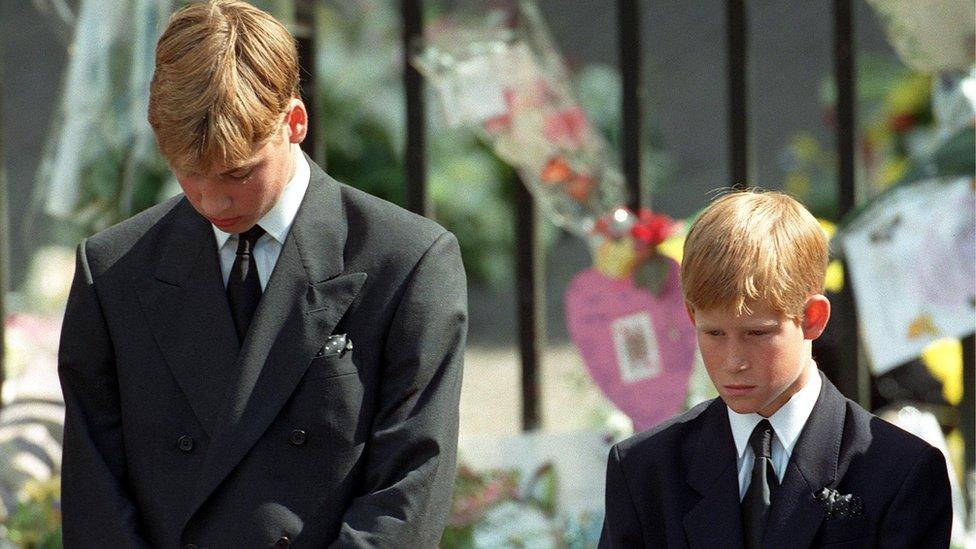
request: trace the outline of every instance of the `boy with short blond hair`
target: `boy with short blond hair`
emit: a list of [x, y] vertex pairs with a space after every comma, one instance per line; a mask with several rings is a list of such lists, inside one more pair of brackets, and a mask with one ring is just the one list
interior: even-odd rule
[[58, 364], [66, 406], [62, 482], [63, 539], [66, 547], [289, 547], [437, 547], [450, 509], [456, 454], [459, 394], [466, 332], [465, 278], [456, 238], [437, 224], [333, 180], [299, 150], [310, 121], [298, 91], [298, 57], [294, 40], [280, 22], [244, 1], [216, 0], [188, 5], [173, 16], [158, 43], [148, 114], [160, 149], [184, 193], [81, 242], [62, 332]]
[[948, 547], [951, 522], [949, 483], [943, 454], [925, 442], [881, 420], [844, 398], [818, 370], [812, 356], [812, 341], [821, 335], [830, 317], [830, 304], [822, 290], [828, 255], [827, 240], [816, 219], [800, 204], [783, 193], [749, 191], [729, 193], [713, 202], [692, 225], [686, 238], [682, 267], [683, 290], [689, 317], [696, 328], [702, 359], [719, 396], [670, 421], [615, 445], [610, 451], [606, 483], [606, 516], [600, 547], [905, 547]]
[[173, 15], [156, 48], [156, 68], [151, 82], [148, 117], [160, 150], [172, 169], [178, 172], [194, 171], [204, 173], [216, 166], [233, 167], [244, 164], [251, 155], [255, 146], [264, 144], [281, 128], [284, 115], [293, 101], [300, 98], [300, 77], [296, 40], [282, 24], [262, 11], [243, 1], [227, 1], [193, 4]]

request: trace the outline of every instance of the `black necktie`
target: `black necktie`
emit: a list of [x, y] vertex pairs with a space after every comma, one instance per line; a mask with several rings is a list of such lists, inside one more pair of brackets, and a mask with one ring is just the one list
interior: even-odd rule
[[238, 235], [239, 240], [235, 260], [233, 264], [227, 286], [227, 295], [238, 338], [239, 344], [243, 344], [244, 338], [252, 318], [260, 300], [262, 293], [253, 251], [256, 242], [265, 232], [260, 226], [256, 225], [250, 229]]
[[771, 448], [774, 432], [768, 420], [763, 419], [755, 428], [749, 439], [749, 445], [753, 450], [755, 457], [751, 475], [751, 480], [741, 504], [746, 549], [757, 548], [761, 546], [767, 516], [771, 506], [771, 501], [773, 493], [778, 486], [778, 481], [771, 461]]

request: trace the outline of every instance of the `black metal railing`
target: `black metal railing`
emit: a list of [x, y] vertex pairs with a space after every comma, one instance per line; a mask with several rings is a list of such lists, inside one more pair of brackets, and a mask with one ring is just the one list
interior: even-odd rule
[[618, 47], [622, 86], [621, 102], [622, 126], [622, 141], [621, 145], [623, 171], [629, 195], [628, 206], [635, 211], [641, 206], [642, 192], [641, 170], [642, 166], [643, 134], [643, 101], [644, 91], [642, 79], [641, 13], [639, 0], [617, 0], [618, 24]]
[[[521, 366], [521, 427], [527, 431], [541, 427], [539, 370], [544, 329], [543, 260], [537, 235], [539, 218], [534, 199], [521, 183], [515, 191], [517, 335]], [[619, 59], [622, 82], [622, 164], [629, 194], [628, 206], [635, 209], [641, 205], [641, 187], [643, 99], [640, 0], [617, 0]], [[839, 218], [855, 207], [854, 162], [856, 136], [853, 16], [852, 0], [833, 0], [833, 47], [836, 90]], [[401, 0], [407, 129], [405, 159], [407, 208], [424, 215], [430, 214], [426, 195], [425, 104], [422, 77], [409, 61], [423, 35], [422, 0]], [[735, 188], [747, 187], [749, 180], [747, 46], [749, 33], [746, 0], [726, 0], [728, 121], [729, 137], [729, 186]], [[844, 330], [836, 344], [838, 358], [826, 373], [843, 393], [870, 409], [870, 375], [864, 361], [859, 358], [857, 329]], [[971, 336], [964, 339], [965, 394], [961, 412], [964, 421], [960, 422], [966, 442], [967, 463], [972, 467], [974, 451], [972, 420], [964, 419], [973, 417], [973, 340]], [[303, 87], [314, 111], [314, 47], [311, 32], [299, 35], [300, 52], [303, 59]], [[849, 276], [845, 276], [844, 290], [838, 301], [845, 305], [834, 310], [835, 323], [850, 327], [857, 326]], [[297, 9], [298, 28], [312, 28], [310, 10]], [[315, 151], [315, 144], [306, 142], [307, 150]]]

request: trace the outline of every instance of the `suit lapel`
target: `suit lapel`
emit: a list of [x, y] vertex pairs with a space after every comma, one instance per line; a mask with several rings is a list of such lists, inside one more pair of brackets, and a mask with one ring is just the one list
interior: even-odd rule
[[310, 362], [353, 302], [366, 278], [366, 273], [342, 273], [346, 226], [338, 186], [311, 162], [312, 174], [309, 186], [246, 336], [236, 366], [238, 372], [229, 388], [221, 423], [205, 460], [195, 497], [189, 509], [188, 520], [259, 439], [283, 407], [303, 376]]
[[813, 495], [824, 487], [832, 484], [837, 477], [838, 463], [845, 419], [845, 406], [843, 397], [821, 373], [823, 384], [819, 397], [796, 443], [781, 484], [775, 495], [764, 537], [764, 546], [769, 547], [809, 547], [824, 518], [823, 508]]
[[687, 483], [703, 497], [683, 518], [683, 526], [690, 548], [729, 547], [742, 547], [742, 534], [735, 448], [724, 402], [716, 398], [704, 413], [702, 428], [693, 444], [687, 477]]
[[174, 208], [153, 278], [144, 282], [137, 293], [152, 332], [168, 366], [204, 429], [212, 436], [219, 421], [220, 403], [227, 379], [238, 353], [238, 346], [220, 272], [215, 240], [210, 225], [184, 200]]

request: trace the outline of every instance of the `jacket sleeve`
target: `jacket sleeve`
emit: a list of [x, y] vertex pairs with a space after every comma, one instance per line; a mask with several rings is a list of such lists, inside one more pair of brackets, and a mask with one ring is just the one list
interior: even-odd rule
[[944, 548], [949, 547], [951, 533], [952, 517], [950, 486], [945, 458], [939, 450], [933, 447], [927, 447], [917, 459], [883, 518], [879, 530], [878, 546], [889, 548]]
[[618, 447], [614, 444], [609, 453], [606, 475], [605, 500], [605, 517], [599, 545], [599, 549], [644, 547], [644, 543], [638, 515], [623, 471], [621, 467]]
[[387, 337], [376, 412], [367, 446], [364, 494], [356, 498], [344, 516], [339, 535], [332, 547], [437, 547], [451, 507], [455, 471], [458, 428], [458, 410], [467, 324], [466, 281], [457, 240], [449, 233], [443, 233], [423, 255], [407, 280]]
[[62, 466], [62, 526], [64, 547], [149, 547], [139, 533], [141, 527], [137, 509], [126, 492], [124, 479], [126, 469], [118, 386], [112, 342], [96, 294], [86, 252], [87, 241], [83, 241], [77, 251], [76, 269], [64, 317], [59, 348], [58, 369], [66, 409]]

